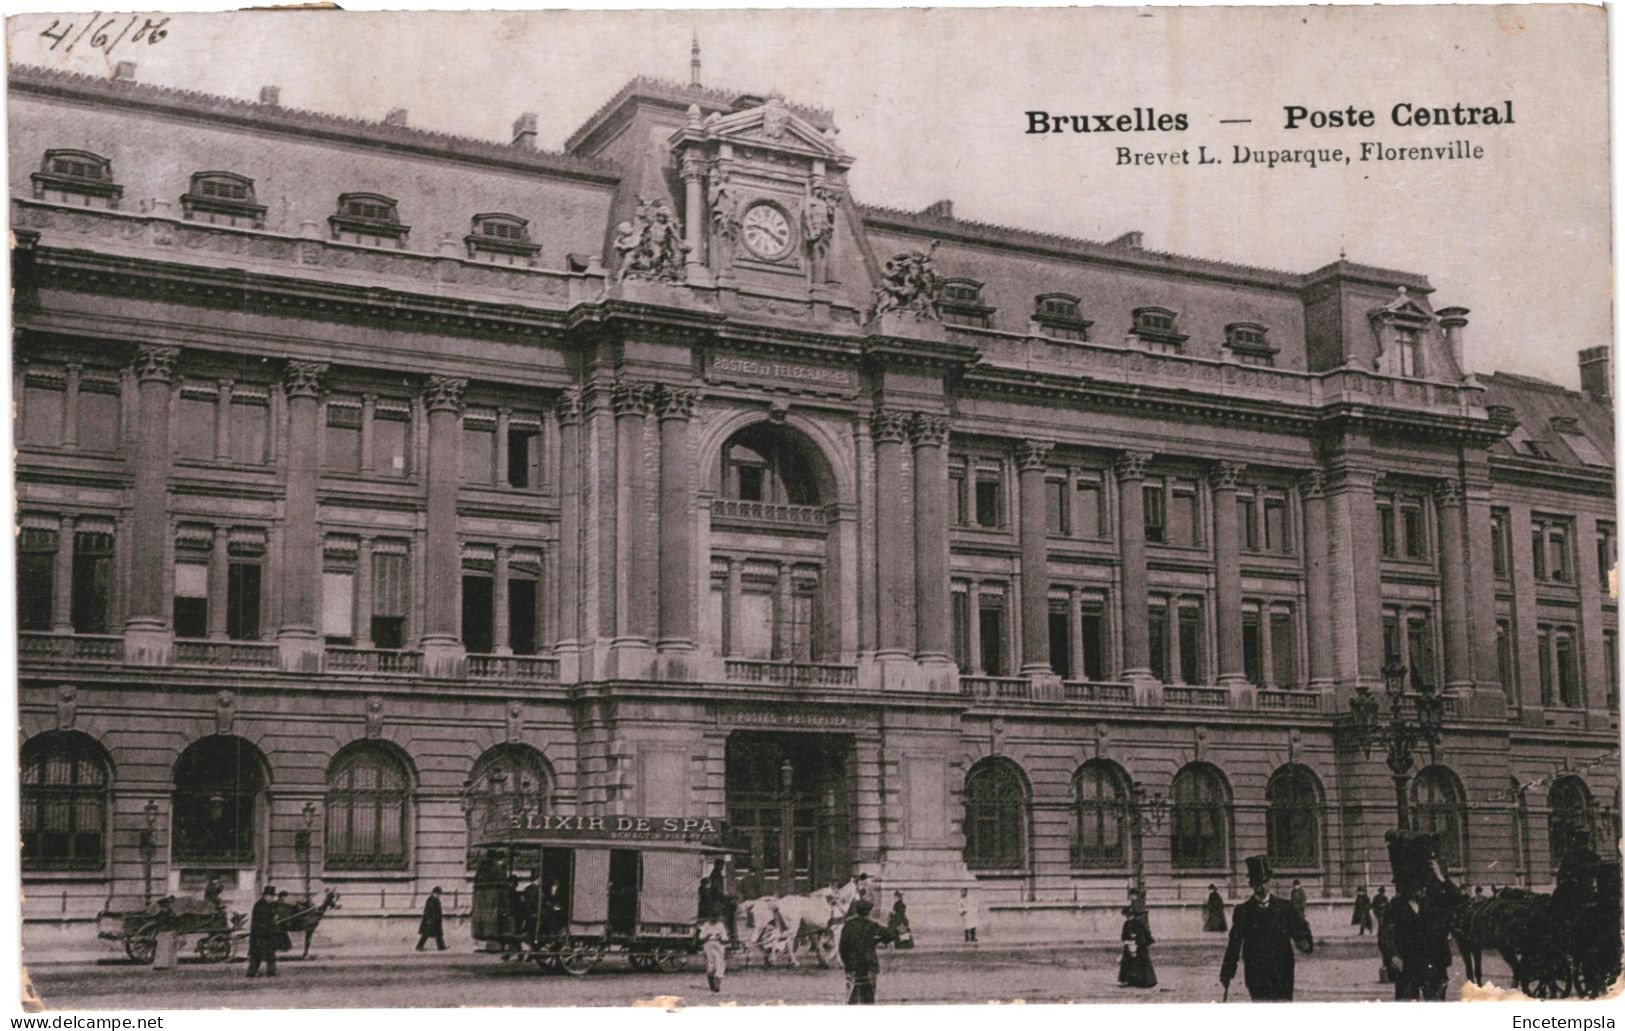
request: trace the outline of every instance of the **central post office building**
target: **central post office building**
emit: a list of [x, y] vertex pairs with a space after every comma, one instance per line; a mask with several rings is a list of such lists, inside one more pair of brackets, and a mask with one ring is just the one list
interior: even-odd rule
[[1159, 926], [1195, 928], [1208, 883], [1244, 893], [1244, 856], [1261, 852], [1319, 903], [1389, 880], [1383, 839], [1398, 805], [1382, 746], [1367, 753], [1348, 733], [1349, 700], [1395, 665], [1445, 699], [1443, 740], [1406, 781], [1412, 822], [1440, 832], [1449, 868], [1468, 883], [1547, 885], [1567, 849], [1616, 841], [1619, 806], [1612, 401], [1606, 340], [1550, 358], [1587, 388], [1464, 370], [1469, 310], [1439, 304], [1425, 275], [1340, 261], [1285, 272], [1149, 250], [1137, 231], [1102, 243], [963, 219], [946, 199], [917, 212], [864, 205], [830, 112], [772, 97], [636, 78], [553, 151], [519, 110], [509, 141], [419, 131], [403, 109], [371, 122], [285, 108], [275, 87], [238, 99], [150, 85], [127, 64], [103, 78], [16, 66], [10, 73], [23, 889], [27, 941], [90, 940], [94, 914], [222, 880], [236, 909], [264, 886], [342, 894], [332, 934], [414, 917], [434, 884], [457, 914], [469, 908], [471, 809], [503, 792], [542, 814], [721, 819], [769, 891], [803, 891], [862, 871], [905, 896], [918, 931], [957, 935], [959, 889], [974, 888], [992, 939], [1100, 928], [1141, 878]]

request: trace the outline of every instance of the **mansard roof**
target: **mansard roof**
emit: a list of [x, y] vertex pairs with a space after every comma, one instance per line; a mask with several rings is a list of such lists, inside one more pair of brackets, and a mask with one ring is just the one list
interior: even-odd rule
[[[1527, 441], [1533, 441], [1544, 454], [1545, 460], [1568, 466], [1612, 470], [1614, 461], [1614, 411], [1607, 401], [1534, 377], [1515, 373], [1497, 372], [1478, 379], [1485, 388], [1483, 405], [1510, 407], [1520, 427], [1492, 449], [1492, 454], [1540, 460], [1527, 447]], [[1583, 451], [1586, 440], [1609, 463], [1603, 468], [1576, 449], [1575, 434], [1582, 438], [1579, 446]], [[1572, 425], [1572, 433], [1559, 427]]]

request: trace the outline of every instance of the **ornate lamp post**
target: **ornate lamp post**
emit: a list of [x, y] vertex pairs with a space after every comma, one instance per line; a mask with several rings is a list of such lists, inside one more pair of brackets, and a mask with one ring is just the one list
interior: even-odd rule
[[156, 847], [156, 825], [160, 809], [156, 800], [149, 799], [144, 808], [145, 826], [140, 832], [139, 849], [143, 864], [144, 874], [144, 905], [150, 903], [152, 894], [152, 870]]
[[795, 893], [795, 802], [793, 793], [794, 771], [793, 763], [787, 758], [780, 765], [781, 827], [779, 844], [780, 854], [777, 858], [780, 870], [780, 895], [788, 895]]
[[294, 842], [295, 853], [300, 862], [302, 871], [303, 894], [307, 900], [310, 896], [310, 866], [312, 846], [312, 835], [317, 811], [313, 802], [307, 801], [302, 809], [303, 827], [296, 832]]
[[1130, 786], [1130, 797], [1127, 808], [1134, 849], [1133, 888], [1144, 894], [1144, 841], [1147, 831], [1158, 832], [1162, 826], [1169, 807], [1161, 792], [1148, 794], [1145, 785], [1135, 780]]
[[1420, 683], [1416, 694], [1408, 694], [1404, 689], [1407, 667], [1392, 662], [1382, 670], [1389, 704], [1386, 725], [1382, 718], [1380, 701], [1362, 684], [1357, 689], [1356, 696], [1350, 700], [1350, 731], [1368, 759], [1375, 743], [1382, 743], [1386, 751], [1386, 760], [1395, 784], [1397, 823], [1401, 830], [1411, 826], [1407, 785], [1414, 765], [1413, 750], [1418, 743], [1426, 743], [1431, 762], [1436, 760], [1441, 736], [1444, 701], [1431, 683]]

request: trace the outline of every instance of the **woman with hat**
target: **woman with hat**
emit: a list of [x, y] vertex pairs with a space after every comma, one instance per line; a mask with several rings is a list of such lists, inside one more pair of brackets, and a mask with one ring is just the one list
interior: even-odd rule
[[1125, 918], [1121, 935], [1123, 950], [1119, 968], [1118, 986], [1144, 988], [1156, 987], [1157, 981], [1148, 948], [1154, 943], [1149, 929], [1146, 909], [1132, 903], [1121, 910]]
[[1244, 980], [1253, 1001], [1291, 1001], [1294, 989], [1295, 965], [1294, 946], [1305, 955], [1313, 951], [1313, 938], [1305, 919], [1290, 902], [1272, 896], [1269, 885], [1272, 874], [1265, 856], [1246, 857], [1249, 881], [1254, 894], [1235, 908], [1228, 944], [1221, 967], [1220, 979], [1228, 999], [1228, 990], [1239, 962], [1244, 965]]

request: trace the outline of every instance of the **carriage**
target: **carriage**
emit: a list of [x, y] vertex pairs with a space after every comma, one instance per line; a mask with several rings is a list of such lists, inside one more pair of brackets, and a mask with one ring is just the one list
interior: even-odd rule
[[[246, 915], [239, 913], [228, 914], [223, 906], [207, 900], [185, 898], [174, 901], [173, 929], [181, 946], [187, 938], [195, 938], [194, 951], [203, 962], [225, 962], [232, 958], [236, 938], [246, 936]], [[136, 963], [149, 964], [155, 960], [161, 919], [159, 903], [155, 900], [139, 911], [104, 911], [98, 915], [98, 939], [121, 942], [128, 957]]]
[[488, 813], [475, 847], [477, 857], [471, 935], [490, 952], [581, 977], [611, 953], [623, 954], [634, 969], [675, 972], [699, 949], [696, 926], [698, 890], [703, 872], [714, 858], [725, 854], [718, 821], [692, 817], [553, 816], [518, 809]]

